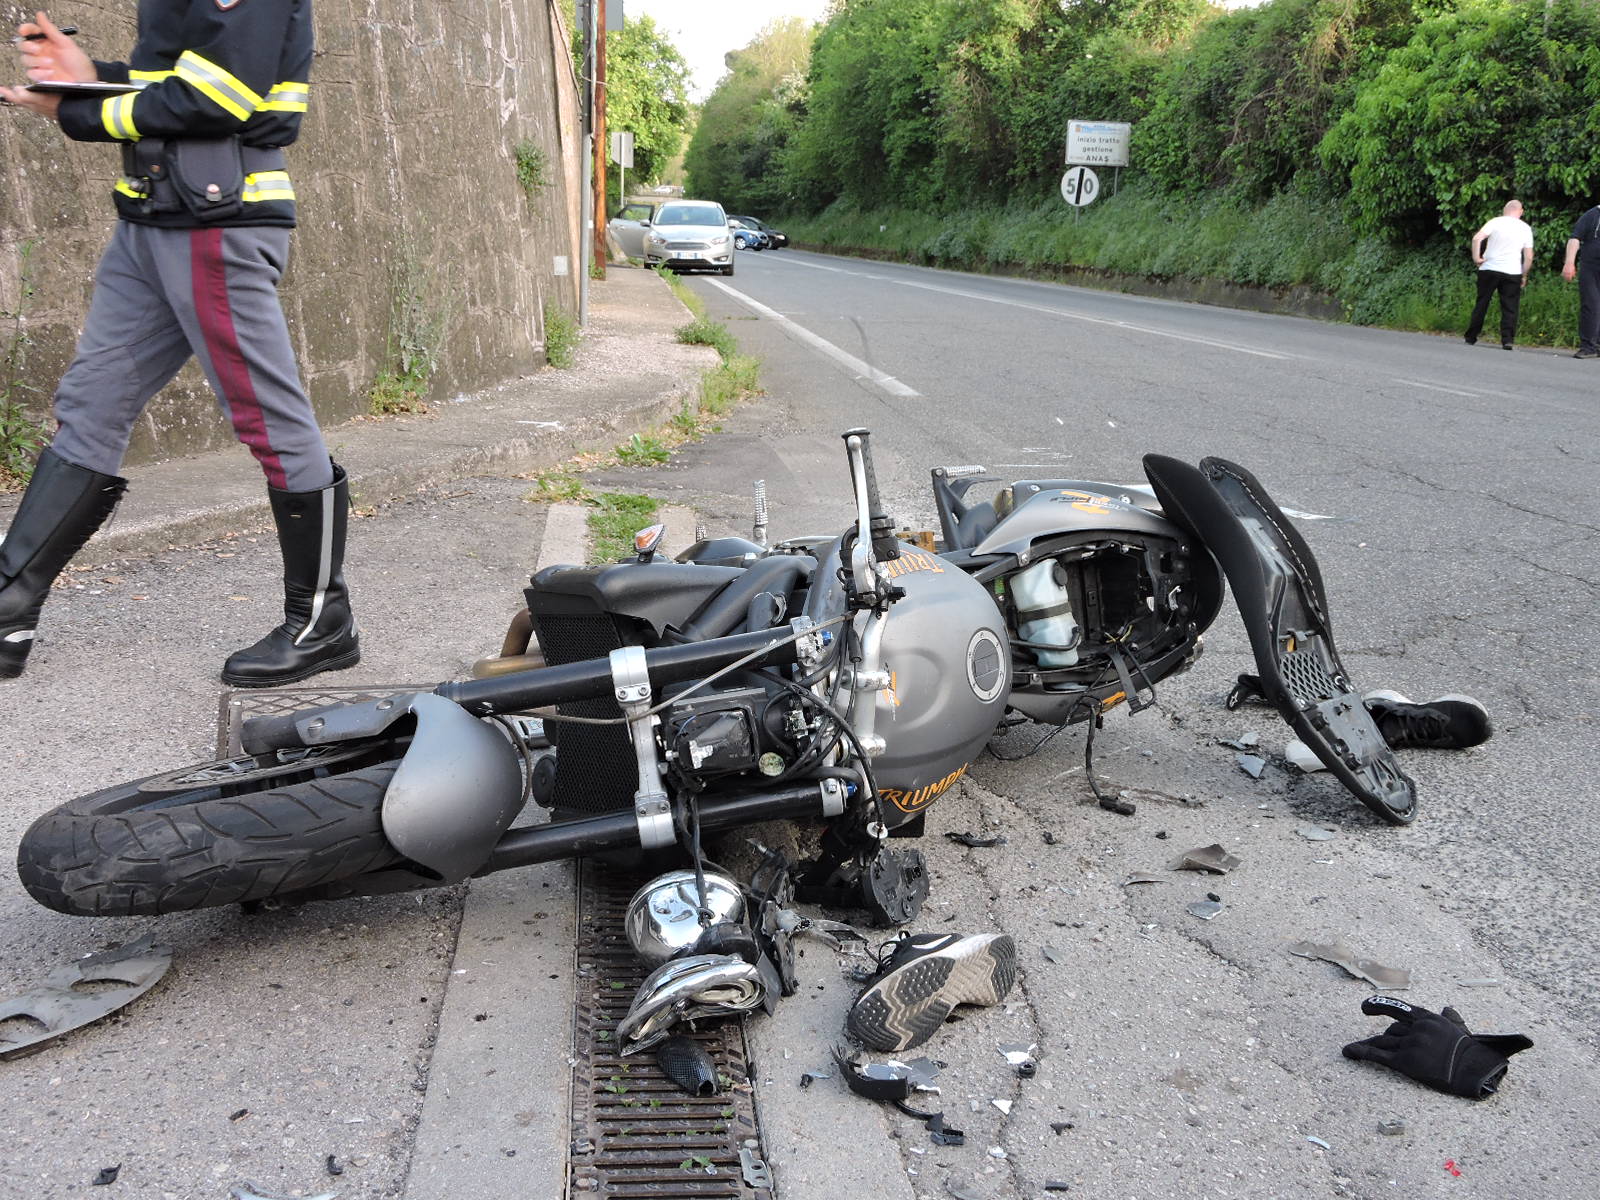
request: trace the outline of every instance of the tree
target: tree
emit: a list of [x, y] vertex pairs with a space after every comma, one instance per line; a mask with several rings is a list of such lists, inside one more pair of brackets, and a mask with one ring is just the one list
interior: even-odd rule
[[746, 47], [726, 55], [727, 71], [704, 104], [684, 161], [689, 188], [693, 194], [719, 200], [730, 211], [769, 210], [786, 206], [781, 161], [803, 110], [804, 80], [809, 60], [813, 30], [803, 19], [791, 17], [768, 24]]
[[[606, 35], [606, 123], [611, 132], [627, 131], [634, 133], [634, 166], [628, 176], [642, 185], [652, 183], [679, 151], [690, 112], [687, 92], [689, 69], [683, 57], [648, 16], [629, 17], [622, 30]], [[618, 174], [607, 172], [608, 204], [621, 202]]]

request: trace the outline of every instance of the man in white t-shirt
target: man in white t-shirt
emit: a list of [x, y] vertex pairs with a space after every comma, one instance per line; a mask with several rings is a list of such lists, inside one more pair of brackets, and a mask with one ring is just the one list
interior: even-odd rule
[[1533, 256], [1534, 239], [1531, 227], [1521, 219], [1523, 204], [1514, 198], [1506, 203], [1500, 216], [1491, 219], [1472, 236], [1470, 250], [1474, 263], [1478, 265], [1477, 298], [1465, 336], [1467, 345], [1475, 344], [1482, 329], [1491, 297], [1498, 292], [1500, 304], [1500, 326], [1502, 349], [1513, 349], [1522, 289], [1526, 286]]

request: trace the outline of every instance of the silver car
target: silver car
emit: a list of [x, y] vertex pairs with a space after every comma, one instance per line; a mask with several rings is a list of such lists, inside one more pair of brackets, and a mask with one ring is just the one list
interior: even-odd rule
[[667, 201], [659, 205], [644, 231], [643, 254], [646, 266], [664, 265], [676, 270], [715, 270], [727, 276], [734, 275], [734, 243], [726, 214], [718, 203], [702, 201]]
[[644, 258], [644, 238], [658, 202], [634, 202], [626, 203], [620, 211], [607, 222], [608, 229], [615, 237], [624, 254], [631, 258]]

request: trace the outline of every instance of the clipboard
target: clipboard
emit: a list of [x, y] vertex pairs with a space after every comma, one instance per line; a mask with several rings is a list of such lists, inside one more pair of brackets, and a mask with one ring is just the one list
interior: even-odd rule
[[41, 81], [26, 85], [25, 90], [46, 94], [55, 94], [65, 96], [112, 96], [143, 91], [144, 84], [126, 84], [97, 82]]

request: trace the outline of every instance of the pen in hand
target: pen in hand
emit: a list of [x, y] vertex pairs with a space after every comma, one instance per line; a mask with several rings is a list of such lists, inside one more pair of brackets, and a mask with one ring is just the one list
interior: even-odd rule
[[[47, 35], [40, 31], [12, 38], [12, 44], [19, 44], [24, 41], [31, 40], [44, 40]], [[64, 35], [73, 36], [79, 31], [77, 26], [65, 25], [60, 27], [58, 31]]]

